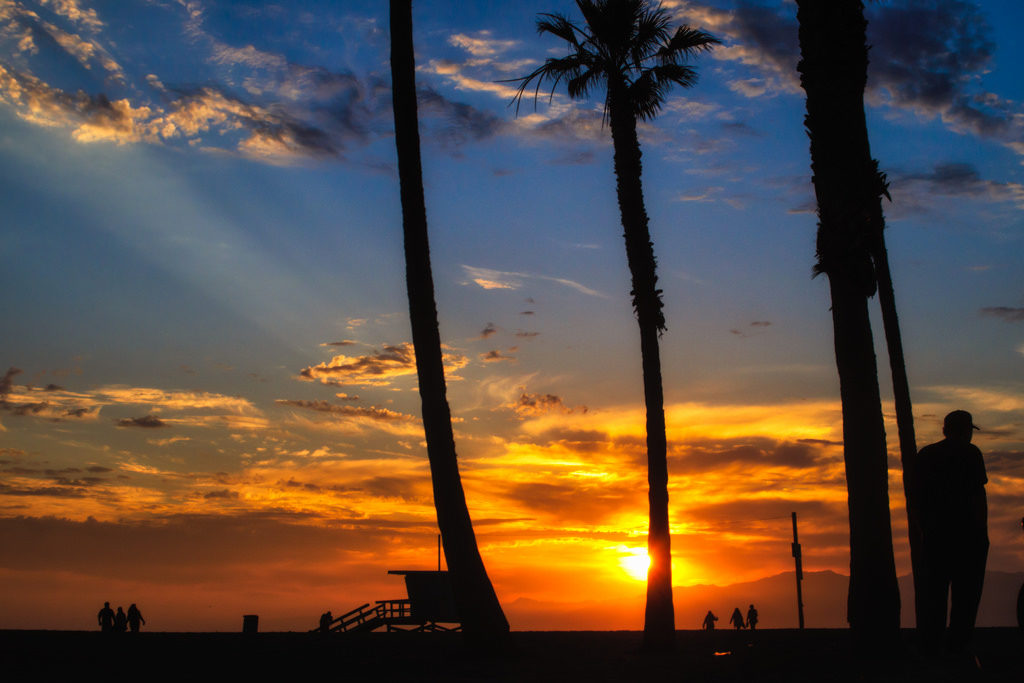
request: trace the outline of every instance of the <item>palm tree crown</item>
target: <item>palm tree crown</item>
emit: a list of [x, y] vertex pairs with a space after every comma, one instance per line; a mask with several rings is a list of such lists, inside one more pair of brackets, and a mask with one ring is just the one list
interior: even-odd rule
[[544, 13], [537, 22], [538, 34], [548, 33], [568, 42], [573, 52], [563, 57], [548, 58], [542, 66], [526, 76], [515, 80], [521, 84], [514, 100], [517, 108], [528, 87], [533, 83], [535, 102], [545, 81], [550, 81], [552, 97], [559, 83], [564, 80], [570, 97], [576, 99], [587, 98], [596, 88], [606, 87], [605, 114], [607, 118], [614, 91], [623, 86], [633, 116], [641, 120], [651, 120], [659, 111], [673, 85], [692, 87], [697, 81], [697, 72], [685, 62], [700, 52], [708, 50], [721, 41], [706, 33], [682, 24], [672, 33], [669, 12], [660, 5], [652, 5], [644, 0], [576, 0], [587, 25], [580, 26], [559, 13]]

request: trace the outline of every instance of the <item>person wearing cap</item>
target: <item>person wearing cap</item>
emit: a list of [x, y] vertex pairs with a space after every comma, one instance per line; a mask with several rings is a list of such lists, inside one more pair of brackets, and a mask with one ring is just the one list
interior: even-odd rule
[[956, 409], [945, 417], [943, 427], [944, 440], [921, 448], [917, 459], [921, 504], [921, 524], [926, 563], [923, 596], [925, 600], [924, 623], [919, 625], [927, 648], [938, 649], [945, 628], [948, 599], [952, 595], [947, 646], [951, 651], [964, 651], [972, 638], [983, 585], [988, 550], [986, 482], [987, 478], [982, 452], [971, 442], [975, 426], [970, 412]]

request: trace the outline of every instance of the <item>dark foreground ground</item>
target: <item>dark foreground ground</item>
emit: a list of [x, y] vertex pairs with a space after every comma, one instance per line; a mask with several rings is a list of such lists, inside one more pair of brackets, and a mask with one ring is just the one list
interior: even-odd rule
[[33, 631], [0, 631], [0, 680], [16, 683], [23, 681], [129, 680], [140, 681], [376, 681], [744, 681], [1003, 681], [1024, 682], [1024, 632], [1017, 629], [991, 628], [977, 631], [973, 657], [925, 659], [914, 648], [912, 632], [905, 632], [901, 651], [892, 657], [865, 658], [852, 655], [848, 630], [678, 632], [675, 650], [665, 655], [641, 655], [639, 632], [512, 632], [508, 649], [502, 653], [475, 656], [468, 651], [460, 633], [420, 633], [322, 634], [288, 633], [233, 634], [151, 633], [108, 635], [92, 632]]

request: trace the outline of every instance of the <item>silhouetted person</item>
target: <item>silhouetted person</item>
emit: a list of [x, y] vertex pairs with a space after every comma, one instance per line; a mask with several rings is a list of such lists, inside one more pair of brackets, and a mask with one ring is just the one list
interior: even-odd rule
[[101, 628], [101, 632], [112, 632], [114, 628], [115, 616], [114, 612], [110, 607], [110, 602], [105, 602], [103, 608], [97, 613], [98, 624]]
[[136, 605], [137, 604], [132, 603], [127, 612], [127, 622], [130, 628], [131, 632], [136, 633], [140, 631], [140, 623], [145, 625], [145, 620]]
[[326, 633], [330, 631], [331, 625], [333, 621], [333, 617], [331, 611], [326, 611], [320, 618], [320, 631]]
[[755, 630], [756, 626], [758, 622], [758, 612], [754, 605], [750, 603], [746, 620], [747, 626], [750, 630]]
[[120, 633], [127, 632], [128, 618], [120, 605], [114, 617], [114, 631]]
[[713, 614], [711, 610], [709, 610], [703, 621], [703, 629], [706, 631], [713, 631], [715, 628], [715, 623], [719, 618]]
[[735, 607], [733, 612], [729, 620], [733, 625], [736, 630], [743, 629], [745, 625], [744, 618], [739, 608], [740, 607]]
[[921, 504], [921, 523], [926, 561], [925, 598], [921, 629], [926, 646], [932, 650], [939, 646], [946, 623], [947, 599], [952, 595], [947, 646], [954, 651], [964, 650], [971, 640], [982, 590], [989, 543], [987, 527], [986, 473], [982, 453], [971, 441], [975, 427], [971, 414], [957, 409], [945, 416], [943, 430], [945, 439], [922, 448], [917, 459]]

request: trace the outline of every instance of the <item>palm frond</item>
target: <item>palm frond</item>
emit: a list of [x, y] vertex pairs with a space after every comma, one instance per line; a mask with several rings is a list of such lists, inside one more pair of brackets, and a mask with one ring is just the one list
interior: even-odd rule
[[646, 70], [629, 86], [629, 95], [633, 108], [633, 113], [639, 120], [649, 120], [655, 117], [665, 100], [667, 91], [667, 84], [659, 81], [651, 70]]
[[567, 80], [567, 87], [570, 98], [577, 99], [587, 98], [590, 94], [601, 82], [606, 80], [606, 76], [604, 71], [597, 68], [591, 67], [583, 70], [574, 77]]
[[669, 41], [658, 51], [656, 56], [661, 63], [677, 63], [693, 57], [702, 52], [710, 51], [716, 45], [722, 42], [712, 35], [686, 25], [680, 25]]
[[694, 87], [698, 79], [697, 71], [692, 67], [688, 65], [678, 64], [664, 64], [652, 67], [648, 70], [658, 82], [668, 87], [674, 84], [686, 88]]
[[637, 18], [632, 50], [632, 62], [639, 66], [661, 45], [669, 43], [671, 36], [669, 29], [670, 18], [668, 13], [663, 7], [659, 6], [655, 8], [649, 8], [641, 12]]
[[549, 33], [569, 43], [579, 49], [580, 43], [576, 34], [583, 34], [582, 30], [566, 17], [557, 13], [544, 13], [538, 16], [543, 17], [537, 20], [537, 30], [538, 34], [542, 34]]
[[519, 84], [517, 92], [509, 106], [515, 104], [515, 113], [518, 117], [520, 103], [532, 83], [534, 87], [533, 99], [535, 108], [541, 90], [545, 82], [550, 82], [550, 88], [549, 101], [553, 96], [559, 83], [564, 79], [570, 80], [576, 78], [586, 62], [581, 57], [582, 52], [576, 52], [561, 58], [548, 58], [545, 63], [526, 76], [501, 82], [515, 82]]
[[650, 120], [656, 115], [667, 98], [668, 93], [675, 84], [688, 89], [697, 83], [697, 73], [695, 69], [686, 65], [672, 64], [656, 65], [647, 69], [630, 85], [629, 92], [635, 115], [642, 120]]

